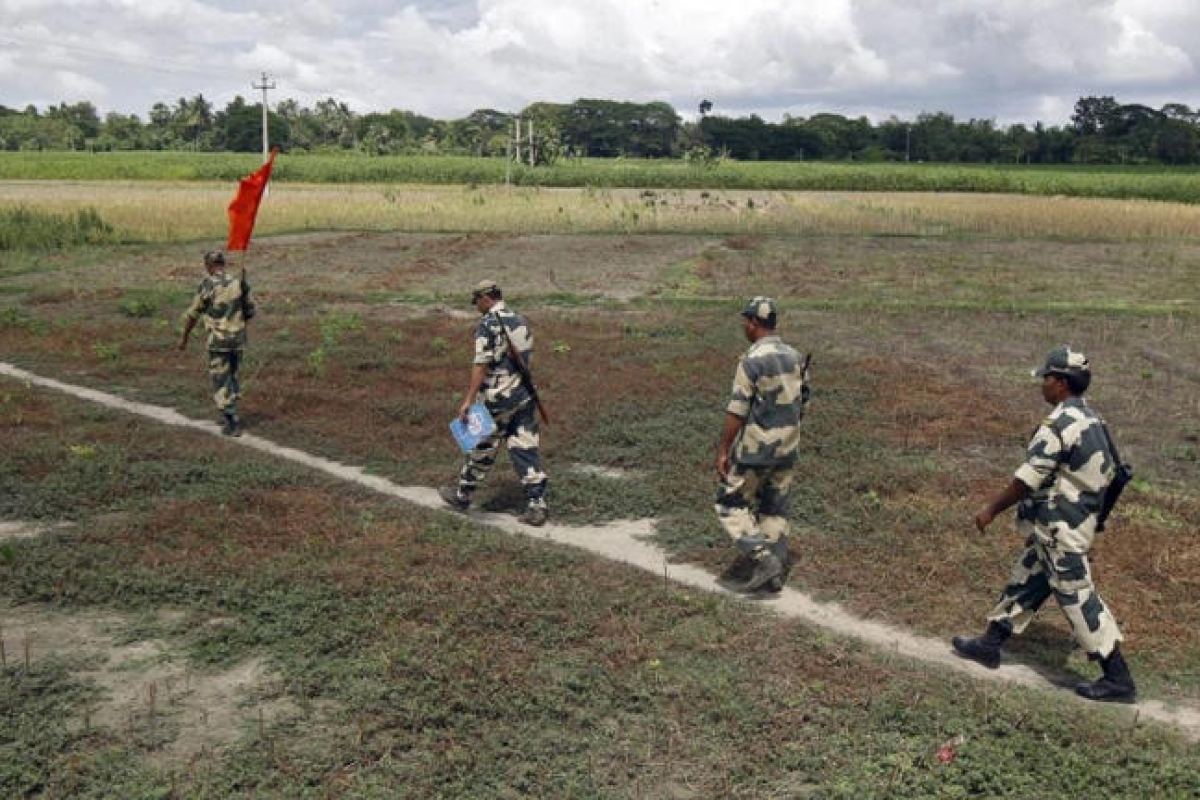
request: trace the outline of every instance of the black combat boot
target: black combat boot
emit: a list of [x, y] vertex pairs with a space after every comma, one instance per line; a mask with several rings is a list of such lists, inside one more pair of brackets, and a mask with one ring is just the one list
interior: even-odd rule
[[519, 518], [522, 523], [535, 527], [543, 526], [546, 522], [548, 515], [548, 510], [546, 506], [529, 504]]
[[224, 421], [221, 429], [222, 435], [238, 437], [242, 435], [243, 429], [242, 421], [236, 412], [224, 412], [223, 417]]
[[739, 551], [734, 560], [718, 578], [718, 583], [731, 591], [739, 591], [752, 574], [754, 567], [754, 559], [749, 555]]
[[771, 551], [779, 561], [781, 565], [781, 573], [765, 585], [765, 590], [772, 593], [779, 593], [785, 584], [792, 568], [792, 560], [789, 553], [788, 540], [786, 536], [781, 537], [769, 546]]
[[[1132, 702], [1136, 695], [1136, 688], [1118, 644], [1106, 658], [1099, 658], [1104, 675], [1098, 681], [1081, 683], [1075, 688], [1076, 693], [1085, 698], [1096, 701], [1121, 702]], [[1088, 656], [1095, 660], [1095, 656]]]
[[439, 496], [446, 504], [459, 511], [466, 511], [470, 505], [470, 496], [457, 487], [440, 487], [438, 491]]
[[1006, 626], [996, 622], [989, 622], [987, 629], [981, 637], [975, 638], [968, 638], [957, 636], [952, 639], [952, 645], [956, 653], [961, 656], [977, 662], [988, 668], [993, 669], [998, 668], [1000, 661], [1001, 647], [1011, 634], [1011, 630]]
[[754, 553], [754, 570], [742, 589], [745, 593], [752, 593], [764, 588], [772, 586], [779, 578], [783, 570], [783, 565], [777, 556], [770, 550], [763, 548]]

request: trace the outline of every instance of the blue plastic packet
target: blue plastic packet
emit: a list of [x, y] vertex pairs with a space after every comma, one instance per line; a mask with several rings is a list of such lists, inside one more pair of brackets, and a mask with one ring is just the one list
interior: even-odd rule
[[451, 432], [459, 446], [465, 453], [469, 452], [496, 430], [495, 422], [486, 408], [482, 403], [476, 403], [469, 408], [466, 422], [459, 418], [455, 418], [449, 425]]

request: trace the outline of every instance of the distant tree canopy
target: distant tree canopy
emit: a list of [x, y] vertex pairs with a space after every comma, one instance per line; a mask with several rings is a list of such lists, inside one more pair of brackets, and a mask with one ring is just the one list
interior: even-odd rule
[[[945, 112], [921, 113], [914, 120], [888, 119], [874, 125], [866, 118], [827, 113], [768, 122], [755, 115], [736, 118], [714, 114], [711, 100], [699, 101], [699, 121], [686, 122], [665, 102], [637, 103], [585, 98], [568, 104], [535, 103], [516, 113], [481, 108], [462, 119], [443, 121], [400, 110], [359, 114], [331, 96], [308, 108], [289, 98], [269, 112], [270, 143], [286, 151], [356, 151], [371, 155], [431, 153], [537, 158], [533, 163], [547, 163], [559, 157], [703, 158], [706, 163], [724, 157], [742, 160], [836, 160], [1063, 164], [1200, 164], [1200, 111], [1175, 102], [1156, 109], [1138, 104], [1121, 104], [1108, 95], [1079, 98], [1069, 125], [1059, 127], [1012, 125], [1000, 129], [991, 119], [960, 121]], [[145, 120], [133, 114], [108, 113], [102, 120], [91, 102], [13, 109], [0, 105], [0, 150], [139, 150], [258, 151], [261, 147], [262, 107], [237, 96], [219, 111], [200, 94], [170, 103], [155, 103]]]

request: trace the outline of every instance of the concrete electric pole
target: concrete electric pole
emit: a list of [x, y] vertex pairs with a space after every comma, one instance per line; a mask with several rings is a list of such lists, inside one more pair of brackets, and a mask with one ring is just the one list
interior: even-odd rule
[[268, 95], [268, 90], [276, 88], [275, 81], [269, 81], [268, 75], [265, 71], [261, 73], [261, 84], [252, 84], [253, 88], [261, 90], [263, 94], [262, 107], [262, 150], [264, 164], [269, 156]]

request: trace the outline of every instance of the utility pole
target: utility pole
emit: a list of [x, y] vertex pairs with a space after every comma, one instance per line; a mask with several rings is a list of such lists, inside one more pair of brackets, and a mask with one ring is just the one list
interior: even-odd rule
[[269, 76], [265, 71], [261, 73], [261, 84], [252, 84], [253, 88], [261, 90], [263, 94], [262, 107], [262, 146], [263, 158], [264, 164], [267, 160], [269, 155], [268, 105], [268, 101], [267, 97], [268, 90], [276, 88], [275, 81], [268, 82]]
[[[267, 93], [269, 89], [273, 89], [277, 86], [273, 80], [268, 81], [268, 75], [264, 70], [261, 74], [261, 84], [252, 84], [253, 89], [261, 89], [263, 94], [262, 107], [262, 143], [263, 161], [265, 164], [269, 157], [269, 143], [268, 102]], [[269, 181], [263, 190], [263, 196], [267, 198], [270, 194]]]
[[508, 187], [511, 183], [511, 171], [513, 159], [513, 138], [510, 136], [507, 143], [506, 152], [505, 186]]

